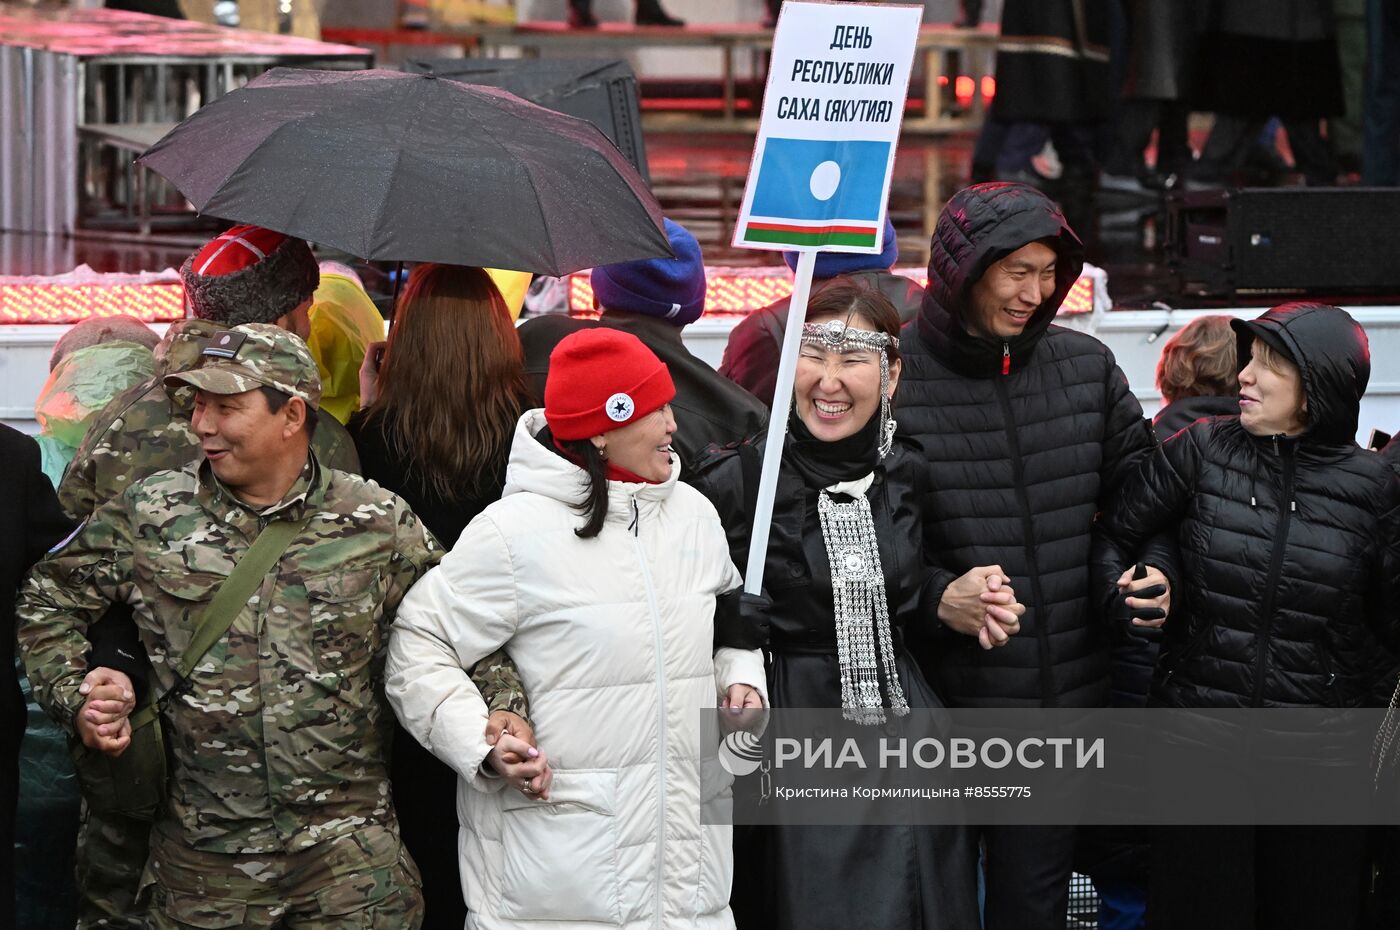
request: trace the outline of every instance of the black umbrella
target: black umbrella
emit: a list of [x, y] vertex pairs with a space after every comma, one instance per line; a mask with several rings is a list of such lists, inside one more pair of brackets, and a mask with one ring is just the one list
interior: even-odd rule
[[659, 206], [638, 173], [594, 125], [531, 104], [501, 90], [434, 77], [383, 70], [325, 71], [276, 68], [197, 111], [137, 159], [172, 182], [201, 212], [239, 222], [257, 224], [368, 259], [436, 262], [502, 268], [557, 275], [614, 262], [671, 255]]

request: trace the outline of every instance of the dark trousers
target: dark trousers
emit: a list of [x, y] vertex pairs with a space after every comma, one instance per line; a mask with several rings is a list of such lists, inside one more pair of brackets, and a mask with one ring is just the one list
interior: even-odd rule
[[402, 841], [420, 870], [424, 903], [423, 930], [461, 930], [467, 918], [459, 871], [458, 824], [456, 814], [457, 773], [425, 749], [402, 728], [395, 724], [391, 777], [394, 800]]
[[1350, 930], [1357, 925], [1368, 860], [1366, 827], [1301, 826], [1297, 827], [1164, 827], [1154, 831], [1147, 915], [1149, 930]]
[[15, 919], [14, 858], [14, 844], [18, 795], [18, 754], [19, 738], [11, 738], [9, 733], [5, 733], [5, 759], [0, 764], [0, 925], [12, 925]]
[[1178, 101], [1131, 99], [1123, 102], [1112, 153], [1104, 167], [1109, 173], [1126, 176], [1140, 176], [1146, 169], [1143, 153], [1150, 142], [1154, 131], [1159, 131], [1156, 170], [1162, 175], [1181, 174], [1191, 166], [1193, 158], [1188, 137], [1189, 107]]
[[1400, 828], [1387, 826], [1370, 828], [1370, 837], [1372, 877], [1372, 887], [1365, 906], [1366, 916], [1362, 926], [1369, 930], [1392, 930], [1400, 925]]
[[[1072, 175], [1092, 173], [1097, 163], [1094, 148], [1096, 125], [1091, 123], [1060, 123], [1014, 122], [1002, 124], [999, 150], [990, 153], [999, 175], [1011, 175], [1019, 171], [1032, 171], [1032, 158], [1042, 150], [1047, 140], [1053, 141], [1066, 173]], [[987, 149], [996, 138], [996, 130], [990, 133], [984, 128], [983, 133], [989, 136], [989, 144], [978, 143], [979, 155]]]
[[1064, 930], [1066, 920], [1075, 841], [1075, 828], [1071, 826], [994, 826], [979, 828], [984, 850], [984, 868], [986, 895], [983, 924], [984, 930]]
[[1400, 185], [1400, 3], [1395, 0], [1367, 0], [1367, 56], [1364, 85], [1363, 122], [1363, 181], [1368, 185], [1391, 186]]
[[[1203, 179], [1218, 180], [1244, 165], [1249, 153], [1268, 121], [1263, 119], [1249, 119], [1218, 113], [1195, 168], [1195, 174]], [[1297, 170], [1304, 174], [1309, 184], [1333, 184], [1336, 180], [1337, 164], [1328, 142], [1322, 135], [1317, 120], [1283, 120]]]

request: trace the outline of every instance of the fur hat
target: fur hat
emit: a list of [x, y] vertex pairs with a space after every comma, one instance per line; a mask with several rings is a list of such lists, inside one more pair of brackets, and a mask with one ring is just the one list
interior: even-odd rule
[[230, 327], [247, 323], [274, 323], [311, 297], [319, 283], [319, 268], [306, 241], [256, 226], [242, 225], [228, 230], [186, 260], [180, 271], [192, 317], [218, 322]]
[[604, 310], [622, 311], [662, 318], [680, 328], [701, 317], [705, 306], [706, 278], [700, 247], [692, 234], [678, 224], [666, 218], [664, 227], [675, 258], [659, 258], [620, 263], [594, 268], [591, 273], [591, 283], [596, 300]]

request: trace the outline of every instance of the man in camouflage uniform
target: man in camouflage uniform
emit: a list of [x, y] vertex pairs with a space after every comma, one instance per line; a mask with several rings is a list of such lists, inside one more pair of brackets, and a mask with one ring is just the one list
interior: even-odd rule
[[[307, 312], [320, 272], [305, 242], [284, 237], [261, 263], [243, 244], [259, 246], [265, 251], [270, 242], [260, 234], [251, 242], [232, 229], [189, 257], [182, 268], [191, 318], [173, 323], [155, 349], [155, 375], [113, 398], [91, 425], [57, 489], [60, 502], [69, 515], [80, 521], [142, 479], [162, 470], [182, 468], [199, 459], [200, 444], [190, 425], [194, 391], [182, 385], [167, 386], [166, 377], [197, 367], [204, 340], [238, 322], [269, 322], [293, 332], [309, 327]], [[75, 857], [80, 928], [142, 928], [145, 924], [133, 902], [148, 855], [149, 824], [117, 814], [84, 811]], [[94, 664], [105, 662], [134, 677], [145, 669], [141, 658], [120, 661], [135, 651], [127, 644], [136, 634], [119, 615], [107, 619], [95, 635]], [[327, 422], [316, 428], [311, 446], [322, 466], [358, 473], [359, 462], [349, 435], [338, 423]], [[206, 264], [209, 253], [218, 253], [224, 264], [212, 269]], [[231, 254], [247, 262], [241, 269], [230, 266]]]
[[[300, 335], [309, 330], [308, 311], [320, 272], [306, 243], [251, 227], [234, 227], [189, 257], [181, 269], [192, 318], [173, 323], [155, 350], [155, 375], [116, 397], [91, 425], [57, 492], [67, 513], [80, 521], [142, 479], [162, 470], [183, 468], [200, 459], [200, 443], [190, 423], [195, 391], [181, 382], [165, 379], [199, 366], [205, 341], [237, 322], [268, 322]], [[134, 899], [149, 852], [149, 823], [114, 814], [85, 811], [76, 853], [76, 874], [79, 897], [79, 928], [142, 930], [146, 923]], [[503, 651], [481, 661], [474, 672], [493, 713], [493, 727], [533, 740], [524, 719], [529, 709], [514, 665]], [[310, 444], [321, 466], [357, 473], [360, 465], [350, 436], [334, 418], [321, 417]], [[133, 677], [144, 671], [144, 660], [120, 661], [134, 651], [135, 630], [115, 616], [102, 623], [104, 641], [93, 650], [93, 665], [107, 664]]]
[[203, 366], [169, 377], [196, 390], [194, 425], [205, 460], [140, 480], [97, 510], [74, 539], [35, 568], [18, 601], [21, 653], [40, 702], [68, 727], [82, 729], [80, 684], [87, 669], [85, 630], [115, 601], [131, 604], [152, 669], [152, 684], [162, 696], [176, 684], [172, 667], [189, 641], [202, 611], [264, 526], [276, 520], [306, 521], [257, 592], [161, 713], [174, 763], [169, 797], [155, 824], [142, 894], [154, 930], [185, 927], [416, 927], [421, 919], [416, 869], [401, 847], [389, 793], [387, 754], [391, 717], [382, 695], [383, 652], [389, 626], [403, 593], [442, 553], [401, 498], [359, 478], [321, 466], [309, 448], [321, 386], [314, 361], [302, 341], [271, 325], [241, 325], [211, 340]]

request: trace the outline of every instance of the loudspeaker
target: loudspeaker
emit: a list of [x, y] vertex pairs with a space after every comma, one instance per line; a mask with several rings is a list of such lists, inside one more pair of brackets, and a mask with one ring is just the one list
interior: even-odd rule
[[629, 65], [619, 60], [547, 59], [441, 59], [407, 61], [402, 69], [414, 73], [431, 73], [463, 82], [499, 87], [538, 105], [592, 122], [611, 140], [645, 180], [650, 181], [642, 132], [637, 81]]
[[1207, 294], [1261, 293], [1324, 294], [1400, 291], [1400, 188], [1245, 188], [1232, 190], [1192, 192], [1174, 196], [1169, 203], [1167, 254], [1183, 291]]

